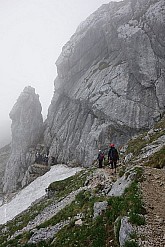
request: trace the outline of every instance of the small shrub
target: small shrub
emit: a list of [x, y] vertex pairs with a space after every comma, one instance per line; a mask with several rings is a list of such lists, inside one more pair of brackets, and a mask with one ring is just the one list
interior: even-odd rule
[[135, 139], [129, 141], [128, 143], [127, 154], [132, 153], [134, 156], [139, 155], [140, 152], [142, 148], [144, 148], [148, 142], [147, 140], [143, 139], [143, 136], [141, 135], [139, 136]]
[[123, 165], [120, 169], [118, 175], [119, 173], [119, 177], [122, 177], [124, 175], [126, 167], [124, 166]]
[[155, 124], [154, 128], [160, 129], [159, 128], [165, 129], [165, 115], [160, 121]]
[[87, 191], [81, 191], [76, 197], [75, 199], [81, 208], [82, 206], [83, 208], [83, 205], [87, 203], [90, 199], [90, 193]]
[[124, 215], [126, 211], [127, 213], [127, 206], [128, 206], [126, 201], [125, 201], [123, 197], [111, 197], [108, 201], [108, 205], [110, 206], [106, 213], [109, 221], [111, 223], [115, 222], [115, 220], [116, 220], [118, 216], [123, 215]]
[[161, 150], [160, 150], [154, 154], [148, 159], [150, 160], [145, 163], [147, 166], [148, 166], [160, 169], [164, 167], [165, 167], [165, 147], [162, 147]]
[[77, 174], [68, 178], [65, 179], [61, 181], [56, 181], [50, 184], [48, 188], [49, 189], [52, 191], [54, 191], [56, 195], [56, 197], [61, 197], [65, 196], [74, 190], [75, 190], [83, 186], [85, 181], [88, 174], [83, 171], [82, 171]]
[[133, 240], [127, 240], [124, 245], [124, 247], [139, 247], [138, 243]]
[[130, 222], [133, 224], [140, 226], [140, 225], [144, 225], [145, 223], [145, 219], [143, 215], [136, 214], [134, 213], [130, 213], [129, 217], [130, 215]]
[[136, 182], [142, 182], [143, 178], [143, 168], [141, 167], [135, 167], [134, 170], [136, 172], [135, 179]]
[[137, 233], [134, 231], [130, 233], [130, 238], [133, 239], [137, 239]]

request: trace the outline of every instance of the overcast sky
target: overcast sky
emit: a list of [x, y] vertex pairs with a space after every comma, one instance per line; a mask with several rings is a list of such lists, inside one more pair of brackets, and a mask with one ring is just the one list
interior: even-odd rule
[[53, 83], [56, 76], [56, 68], [55, 63], [64, 45], [74, 33], [78, 25], [103, 4], [110, 2], [110, 0], [0, 0], [0, 146], [6, 130], [10, 124], [9, 117], [9, 113], [24, 87], [29, 85], [35, 88], [37, 93], [39, 94], [44, 116], [47, 116], [47, 109], [53, 95]]

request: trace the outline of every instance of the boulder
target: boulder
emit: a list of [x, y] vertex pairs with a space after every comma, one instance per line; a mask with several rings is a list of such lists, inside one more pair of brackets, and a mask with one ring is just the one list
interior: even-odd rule
[[94, 214], [93, 218], [95, 219], [97, 216], [101, 215], [104, 210], [105, 212], [108, 205], [108, 202], [106, 201], [102, 201], [104, 202], [95, 202], [94, 205]]
[[121, 225], [119, 233], [119, 242], [121, 247], [124, 246], [124, 245], [126, 241], [131, 239], [130, 236], [130, 235], [133, 231], [133, 227], [132, 226], [129, 222], [129, 218], [125, 216], [125, 218], [124, 216], [121, 220]]
[[125, 189], [129, 187], [133, 180], [136, 174], [136, 173], [130, 170], [129, 172], [124, 174], [121, 178], [117, 179], [117, 181], [113, 184], [111, 189], [109, 193], [108, 192], [108, 196], [113, 196], [117, 197], [118, 196], [122, 196], [124, 193]]

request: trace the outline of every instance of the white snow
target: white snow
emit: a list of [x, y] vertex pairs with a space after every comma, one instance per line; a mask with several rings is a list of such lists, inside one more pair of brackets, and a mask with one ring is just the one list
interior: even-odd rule
[[45, 190], [49, 185], [51, 182], [62, 180], [73, 175], [77, 172], [81, 170], [83, 168], [70, 168], [65, 165], [54, 165], [56, 166], [52, 166], [50, 171], [44, 174], [43, 176], [39, 177], [31, 183], [26, 187], [24, 188], [9, 202], [0, 207], [0, 224], [4, 224], [8, 221], [13, 219], [14, 217], [22, 212], [28, 208], [32, 203], [46, 194]]

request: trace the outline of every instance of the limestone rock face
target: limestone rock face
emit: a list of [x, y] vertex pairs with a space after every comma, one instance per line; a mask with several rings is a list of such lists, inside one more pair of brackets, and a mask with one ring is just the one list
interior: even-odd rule
[[26, 171], [31, 163], [31, 159], [29, 149], [36, 144], [39, 140], [43, 126], [43, 121], [41, 113], [42, 108], [39, 100], [39, 96], [35, 93], [35, 89], [29, 86], [30, 87], [26, 87], [19, 97], [16, 103], [10, 113], [10, 117], [12, 121], [12, 127], [11, 125], [12, 135], [12, 139], [11, 154], [6, 167], [4, 179], [4, 183], [3, 192], [12, 192], [18, 189], [21, 185], [22, 180]]
[[49, 110], [45, 135], [45, 142], [50, 148], [50, 155], [54, 156], [59, 162], [70, 162], [78, 164], [89, 165], [97, 156], [98, 149], [102, 148], [106, 148], [109, 142], [113, 142], [118, 146], [126, 142], [129, 138], [140, 130], [149, 127], [163, 115], [165, 107], [165, 15], [165, 4], [164, 0], [127, 0], [120, 2], [111, 2], [102, 6], [85, 21], [81, 23], [76, 32], [71, 38], [69, 42], [64, 46], [61, 54], [56, 63], [57, 67], [58, 75], [55, 81], [55, 88], [54, 95]]
[[0, 196], [1, 196], [3, 188], [3, 179], [5, 170], [6, 164], [10, 156], [11, 150], [11, 145], [9, 144], [0, 149]]

